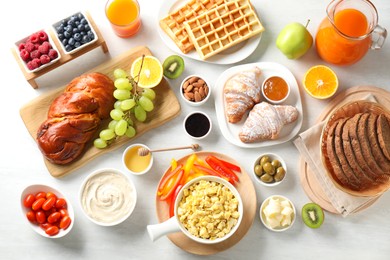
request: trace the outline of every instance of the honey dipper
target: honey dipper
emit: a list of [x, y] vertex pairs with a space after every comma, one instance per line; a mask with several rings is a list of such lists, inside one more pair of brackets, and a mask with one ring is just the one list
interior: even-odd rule
[[170, 148], [166, 148], [160, 149], [150, 150], [144, 147], [140, 147], [138, 150], [138, 155], [141, 156], [145, 156], [152, 152], [170, 151], [171, 150], [189, 149], [196, 150], [200, 147], [199, 144], [193, 144], [189, 146], [174, 147]]

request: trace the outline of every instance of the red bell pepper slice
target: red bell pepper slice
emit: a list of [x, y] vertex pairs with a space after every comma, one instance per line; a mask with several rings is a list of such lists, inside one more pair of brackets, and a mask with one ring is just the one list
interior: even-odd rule
[[183, 186], [184, 185], [179, 184], [176, 188], [174, 193], [169, 204], [169, 216], [170, 218], [174, 216], [174, 211], [175, 201], [179, 192]]
[[167, 200], [174, 194], [175, 190], [180, 183], [184, 175], [184, 170], [181, 170], [177, 173], [179, 174], [174, 175], [167, 183], [167, 184], [164, 188], [160, 197], [161, 200]]
[[202, 166], [203, 165], [194, 164], [194, 167], [196, 167], [200, 170], [206, 173], [206, 174], [222, 178], [226, 180], [232, 184], [234, 185], [234, 181], [233, 179], [221, 174], [218, 172], [212, 169]]
[[219, 158], [216, 158], [220, 161], [228, 168], [234, 171], [241, 172], [241, 168], [239, 166], [226, 161]]
[[[181, 170], [183, 166], [180, 163], [175, 169], [170, 171], [171, 172], [166, 173], [160, 182], [159, 186], [158, 187], [158, 195], [160, 196], [164, 188], [170, 179]], [[171, 168], [172, 170], [172, 167]]]
[[236, 174], [231, 170], [224, 165], [223, 164], [223, 163], [219, 161], [219, 159], [214, 156], [210, 155], [208, 156], [207, 156], [205, 160], [209, 165], [210, 167], [219, 173], [227, 177], [232, 179], [236, 182], [240, 181], [239, 180]]

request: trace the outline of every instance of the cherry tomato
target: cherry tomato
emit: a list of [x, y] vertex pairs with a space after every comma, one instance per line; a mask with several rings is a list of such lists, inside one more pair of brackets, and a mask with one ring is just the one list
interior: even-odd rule
[[46, 193], [44, 192], [38, 192], [35, 196], [36, 199], [42, 198], [46, 198]]
[[71, 218], [68, 216], [66, 216], [62, 218], [60, 222], [59, 227], [64, 230], [68, 228], [70, 226], [71, 222]]
[[52, 213], [52, 214], [48, 216], [47, 221], [52, 224], [56, 222], [60, 219], [61, 215], [59, 212], [56, 212]]
[[46, 197], [48, 199], [51, 197], [55, 197], [53, 198], [57, 199], [57, 196], [52, 192], [47, 192]]
[[57, 198], [52, 196], [48, 198], [47, 198], [45, 202], [42, 205], [42, 209], [46, 211], [52, 209], [55, 204], [57, 199], [55, 199]]
[[35, 223], [37, 221], [35, 212], [31, 210], [32, 211], [27, 212], [26, 215], [27, 218], [30, 222]]
[[57, 199], [56, 202], [55, 207], [58, 209], [65, 208], [67, 207], [67, 203], [65, 199], [61, 198]]
[[32, 205], [32, 209], [35, 211], [39, 210], [39, 208], [40, 210], [43, 204], [43, 203], [47, 200], [43, 197], [36, 199], [34, 203]]
[[49, 236], [53, 236], [59, 233], [59, 228], [56, 226], [52, 226], [48, 227], [45, 231], [45, 233], [49, 235]]
[[38, 223], [42, 224], [46, 222], [46, 216], [44, 211], [42, 210], [40, 210], [36, 212], [35, 215], [36, 219]]
[[61, 215], [62, 218], [66, 216], [69, 216], [67, 209], [60, 209], [59, 211]]
[[46, 222], [46, 223], [41, 224], [39, 225], [42, 229], [46, 231], [46, 229], [53, 226], [52, 224]]
[[32, 194], [28, 194], [25, 198], [23, 202], [24, 206], [28, 208], [31, 208], [32, 205], [36, 199], [34, 195]]

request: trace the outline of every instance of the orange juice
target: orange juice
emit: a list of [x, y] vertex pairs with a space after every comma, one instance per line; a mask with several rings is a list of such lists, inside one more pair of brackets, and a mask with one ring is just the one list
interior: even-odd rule
[[360, 60], [366, 53], [369, 49], [371, 44], [371, 36], [366, 37], [369, 32], [369, 25], [366, 16], [358, 10], [352, 9], [344, 9], [335, 13], [333, 23], [327, 18], [324, 19], [320, 26], [316, 36], [316, 45], [317, 51], [321, 58], [327, 62], [339, 65], [350, 65]]
[[140, 11], [138, 2], [135, 0], [109, 0], [106, 5], [106, 15], [111, 24], [112, 27], [117, 35], [124, 38], [129, 37], [137, 33], [140, 28], [141, 24], [139, 13]]

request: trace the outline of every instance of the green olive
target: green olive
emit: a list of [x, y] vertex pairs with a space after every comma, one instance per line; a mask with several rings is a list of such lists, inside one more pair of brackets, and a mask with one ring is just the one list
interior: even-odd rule
[[264, 172], [270, 175], [274, 175], [275, 173], [275, 169], [273, 165], [269, 162], [266, 162], [263, 166], [263, 168]]
[[257, 176], [261, 176], [263, 173], [263, 169], [261, 165], [257, 165], [254, 167], [254, 171]]
[[282, 167], [278, 167], [276, 171], [276, 173], [274, 177], [275, 179], [275, 181], [280, 181], [285, 177], [285, 173], [286, 173], [284, 168]]
[[263, 156], [260, 160], [260, 165], [263, 166], [266, 162], [270, 162], [270, 160], [269, 156]]
[[273, 165], [275, 169], [276, 169], [281, 166], [281, 164], [279, 160], [275, 159], [273, 160], [272, 160], [271, 164]]
[[259, 178], [264, 182], [267, 183], [270, 183], [274, 181], [274, 178], [270, 175], [266, 173], [264, 174]]

